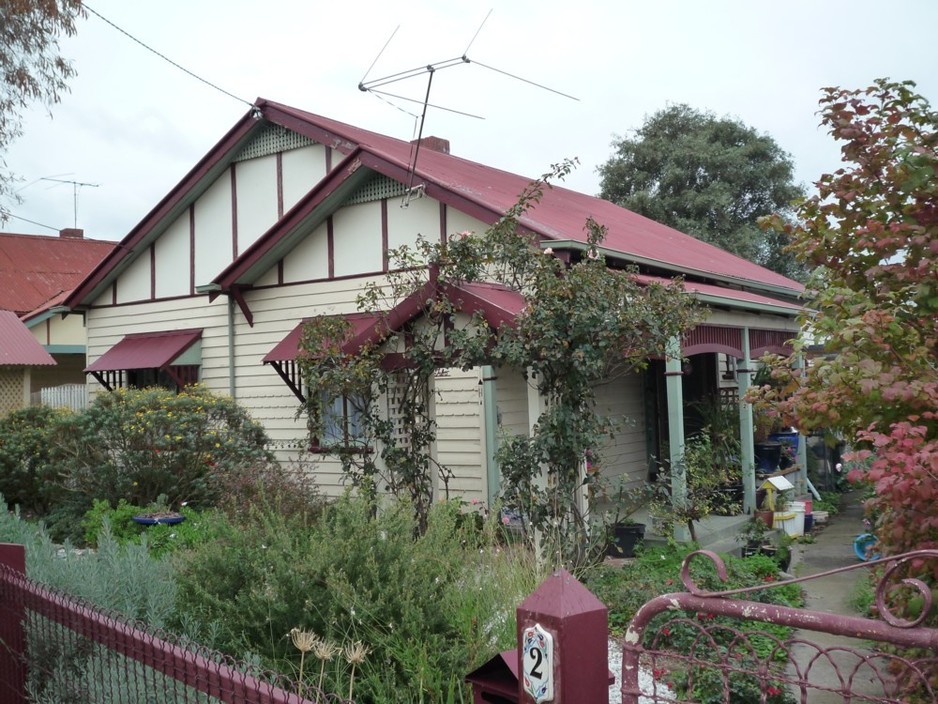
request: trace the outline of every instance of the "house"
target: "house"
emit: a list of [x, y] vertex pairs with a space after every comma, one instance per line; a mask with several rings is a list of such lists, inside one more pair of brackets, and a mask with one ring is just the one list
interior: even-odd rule
[[[372, 335], [374, 319], [356, 307], [356, 297], [366, 284], [386, 279], [390, 250], [422, 237], [442, 240], [459, 231], [483, 232], [512, 206], [531, 179], [450, 155], [448, 141], [431, 137], [415, 145], [261, 98], [68, 296], [63, 305], [86, 316], [89, 384], [99, 393], [116, 387], [158, 383], [176, 387], [195, 380], [241, 401], [266, 428], [282, 461], [295, 461], [310, 442], [297, 408], [305, 392], [295, 362], [302, 321], [314, 315], [346, 315], [357, 338]], [[718, 387], [731, 362], [751, 360], [767, 350], [783, 351], [797, 330], [799, 283], [605, 201], [555, 186], [520, 223], [560, 256], [586, 250], [585, 222], [590, 216], [609, 229], [602, 249], [608, 260], [636, 265], [648, 281], [684, 275], [687, 289], [710, 309], [710, 319], [687, 335], [675, 359], [654, 363], [648, 372], [618, 379], [599, 390], [601, 405], [610, 412], [633, 419], [605, 449], [605, 470], [639, 482], [646, 477], [649, 458], [669, 434], [683, 434], [682, 396]], [[454, 473], [448, 488], [469, 498], [492, 499], [499, 482], [491, 453], [500, 433], [529, 433], [540, 401], [519, 370], [451, 369], [435, 378], [436, 459]], [[459, 294], [494, 323], [519, 313], [518, 300], [495, 286], [477, 285]], [[339, 463], [326, 455], [313, 464], [317, 482], [326, 492], [339, 492], [344, 481]], [[392, 315], [402, 323], [420, 314], [420, 308], [404, 300]], [[691, 362], [683, 377], [681, 357]]]
[[65, 316], [59, 307], [68, 293], [117, 245], [113, 242], [85, 239], [82, 229], [66, 228], [57, 237], [0, 232], [0, 310], [13, 313], [31, 333], [40, 348], [52, 356], [53, 362], [33, 367], [23, 405], [37, 403], [44, 393], [48, 400], [63, 402], [70, 387], [83, 387], [85, 383], [85, 333], [82, 316]]
[[28, 406], [30, 401], [31, 377], [35, 370], [40, 370], [55, 366], [56, 362], [43, 348], [14, 312], [0, 310], [0, 417], [20, 408]]

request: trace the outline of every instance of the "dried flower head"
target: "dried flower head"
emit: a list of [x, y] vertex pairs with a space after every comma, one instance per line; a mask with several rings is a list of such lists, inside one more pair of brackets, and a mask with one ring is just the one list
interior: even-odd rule
[[345, 658], [349, 663], [354, 665], [361, 664], [364, 660], [366, 656], [370, 653], [370, 649], [360, 641], [356, 641], [346, 646], [344, 652]]
[[323, 639], [319, 639], [314, 646], [314, 656], [323, 661], [331, 661], [335, 655], [336, 655], [342, 650], [337, 644]]
[[314, 633], [310, 631], [305, 631], [294, 627], [289, 633], [294, 646], [302, 653], [312, 651], [320, 641]]

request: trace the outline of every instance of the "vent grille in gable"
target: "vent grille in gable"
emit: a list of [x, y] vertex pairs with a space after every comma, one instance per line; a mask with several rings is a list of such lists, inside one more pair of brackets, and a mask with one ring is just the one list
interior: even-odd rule
[[255, 158], [314, 144], [314, 141], [282, 126], [274, 124], [266, 124], [250, 142], [243, 147], [234, 160], [239, 161]]
[[402, 184], [381, 174], [376, 173], [371, 176], [350, 198], [346, 200], [346, 204], [357, 204], [376, 201], [387, 198], [393, 198], [401, 196], [405, 193], [406, 187]]

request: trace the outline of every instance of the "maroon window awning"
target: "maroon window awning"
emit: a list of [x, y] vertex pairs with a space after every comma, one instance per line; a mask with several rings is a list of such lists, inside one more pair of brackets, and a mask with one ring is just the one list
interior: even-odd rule
[[[308, 317], [296, 325], [261, 361], [265, 364], [270, 364], [288, 387], [301, 402], [305, 404], [305, 396], [302, 391], [302, 383], [300, 372], [296, 360], [298, 354], [304, 326], [310, 319]], [[349, 342], [356, 340], [365, 331], [369, 329], [380, 319], [380, 315], [365, 313], [353, 313], [340, 316], [349, 322], [350, 326], [348, 338]], [[346, 352], [354, 352], [357, 348], [347, 344], [343, 346]]]
[[[200, 364], [180, 361], [180, 357], [201, 338], [202, 328], [193, 329], [131, 334], [126, 336], [83, 371], [93, 376], [109, 391], [126, 383], [133, 385], [164, 385], [174, 384], [179, 389], [198, 382]], [[165, 377], [165, 382], [160, 380], [160, 376]]]
[[139, 333], [127, 335], [83, 371], [87, 373], [139, 369], [164, 369], [202, 337], [202, 328], [149, 333]]
[[[263, 363], [295, 361], [297, 356], [304, 325], [311, 319], [307, 318], [298, 324], [262, 359]], [[341, 316], [348, 321], [351, 327], [349, 334], [349, 340], [354, 340], [365, 330], [369, 328], [381, 318], [377, 314], [354, 313]]]

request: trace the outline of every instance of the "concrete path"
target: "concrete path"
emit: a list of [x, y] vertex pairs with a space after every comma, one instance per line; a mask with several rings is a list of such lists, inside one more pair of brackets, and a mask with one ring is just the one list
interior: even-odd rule
[[[808, 689], [803, 699], [801, 691], [793, 690], [796, 701], [823, 704], [895, 701], [884, 695], [882, 683], [867, 665], [859, 665], [860, 659], [852, 653], [838, 652], [816, 658], [819, 651], [817, 647], [797, 644], [792, 650], [792, 658], [811, 685], [823, 689]], [[800, 577], [860, 563], [853, 550], [853, 541], [858, 534], [865, 532], [860, 497], [856, 492], [844, 495], [840, 511], [825, 525], [817, 530], [815, 543], [794, 546], [791, 572]], [[806, 599], [805, 608], [832, 614], [860, 616], [850, 604], [857, 583], [867, 577], [867, 570], [856, 570], [812, 580], [804, 584]], [[869, 654], [863, 641], [809, 631], [797, 631], [793, 638], [805, 640], [823, 649], [836, 648], [852, 648]], [[788, 673], [790, 677], [797, 678], [795, 667], [790, 664]]]

